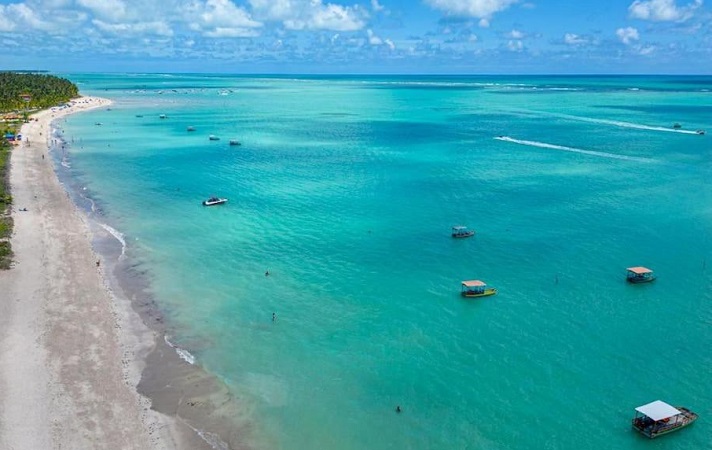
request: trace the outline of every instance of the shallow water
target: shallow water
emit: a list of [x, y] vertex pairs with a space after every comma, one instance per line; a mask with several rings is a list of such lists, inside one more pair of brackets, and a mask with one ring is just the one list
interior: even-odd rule
[[[259, 448], [302, 449], [474, 448], [481, 449], [542, 448], [563, 449], [712, 448], [712, 354], [711, 238], [710, 137], [673, 131], [672, 123], [681, 122], [683, 132], [712, 127], [712, 77], [242, 77], [187, 75], [70, 75], [84, 93], [114, 99], [110, 109], [70, 117], [61, 125], [70, 147], [66, 166], [96, 204], [104, 222], [124, 234], [128, 256], [150, 274], [151, 289], [166, 318], [171, 342], [188, 351], [199, 365], [223, 379], [240, 399], [255, 432], [249, 439]], [[630, 430], [633, 408], [656, 399], [690, 407], [702, 417], [692, 428], [650, 443]], [[459, 297], [460, 280], [479, 278], [498, 288], [498, 296], [472, 300]], [[659, 277], [654, 284], [633, 286], [624, 282], [625, 266], [651, 266]], [[448, 234], [455, 224], [467, 224], [478, 232], [472, 239], [454, 240]], [[200, 202], [213, 194], [230, 198], [225, 206], [204, 208]], [[229, 147], [229, 139], [239, 139], [243, 146]]]

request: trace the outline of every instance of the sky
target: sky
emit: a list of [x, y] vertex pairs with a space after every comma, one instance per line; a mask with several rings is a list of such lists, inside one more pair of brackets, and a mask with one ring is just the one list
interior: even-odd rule
[[335, 74], [712, 74], [712, 9], [701, 0], [24, 0], [0, 0], [0, 40], [4, 53], [0, 61], [0, 70], [46, 70], [58, 72], [147, 72]]

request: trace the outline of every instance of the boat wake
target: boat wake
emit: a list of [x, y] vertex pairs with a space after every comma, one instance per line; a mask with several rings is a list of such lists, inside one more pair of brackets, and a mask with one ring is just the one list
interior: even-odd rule
[[[99, 225], [120, 242], [122, 247], [121, 252], [119, 258], [125, 257], [126, 246], [127, 246], [124, 235], [120, 232], [112, 227], [108, 225], [103, 223], [99, 223]], [[92, 204], [92, 211], [93, 209], [93, 202]]]
[[626, 128], [653, 131], [657, 131], [695, 135], [700, 134], [696, 131], [692, 130], [684, 130], [677, 128], [673, 128], [657, 126], [653, 126], [642, 124], [620, 121], [577, 116], [565, 114], [541, 112], [542, 111], [526, 111], [530, 113], [542, 114], [547, 116], [578, 121], [590, 123], [602, 124]]
[[192, 365], [195, 365], [195, 356], [186, 350], [179, 347], [170, 342], [170, 341], [166, 335], [164, 335], [164, 340], [168, 346], [174, 349], [181, 359]]
[[506, 136], [501, 136], [493, 138], [496, 140], [534, 147], [551, 149], [576, 153], [592, 156], [630, 161], [643, 162], [648, 163], [657, 162], [656, 160], [648, 158], [622, 155], [612, 153], [595, 151], [575, 148], [564, 146], [540, 142], [516, 139]]

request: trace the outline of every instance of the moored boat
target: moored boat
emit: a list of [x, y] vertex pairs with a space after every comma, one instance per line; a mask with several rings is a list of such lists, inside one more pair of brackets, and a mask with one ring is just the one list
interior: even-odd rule
[[167, 115], [165, 114], [160, 114], [159, 117], [159, 119], [166, 119], [167, 117]]
[[210, 135], [209, 138], [210, 141], [215, 141], [220, 140], [220, 138], [214, 135]]
[[196, 128], [193, 126], [188, 126], [187, 129], [188, 132], [191, 132], [196, 131]]
[[652, 270], [645, 267], [639, 266], [627, 268], [627, 276], [626, 278], [628, 282], [636, 284], [639, 283], [645, 283], [654, 281], [656, 277], [654, 275]]
[[493, 295], [497, 293], [497, 288], [489, 288], [483, 281], [479, 280], [468, 280], [461, 282], [461, 295], [468, 298], [481, 297]]
[[230, 146], [239, 146], [242, 144], [237, 140], [230, 140], [229, 143]]
[[469, 230], [466, 226], [456, 225], [458, 226], [453, 226], [452, 229], [451, 236], [454, 238], [465, 238], [473, 236], [476, 232], [473, 230]]
[[632, 427], [642, 434], [652, 439], [671, 432], [679, 430], [697, 421], [698, 415], [685, 407], [674, 407], [660, 400], [657, 400], [648, 404], [635, 408], [636, 411], [635, 416], [632, 420]]
[[211, 197], [210, 198], [202, 202], [203, 207], [204, 206], [211, 206], [223, 204], [227, 202], [228, 200], [227, 198]]

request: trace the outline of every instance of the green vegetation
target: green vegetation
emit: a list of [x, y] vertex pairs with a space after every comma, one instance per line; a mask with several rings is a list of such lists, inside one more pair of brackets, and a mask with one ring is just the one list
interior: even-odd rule
[[12, 252], [9, 241], [0, 241], [0, 270], [7, 270], [11, 267], [12, 257]]
[[[22, 117], [23, 121], [27, 121], [28, 111], [47, 108], [64, 103], [79, 96], [77, 85], [65, 79], [49, 75], [34, 73], [0, 72], [0, 112], [14, 112], [16, 116]], [[0, 270], [9, 269], [12, 261], [12, 251], [9, 240], [12, 233], [13, 220], [9, 214], [12, 198], [9, 188], [9, 162], [11, 145], [0, 135]], [[17, 134], [18, 123], [3, 123], [0, 127], [3, 137], [6, 132]]]
[[9, 269], [12, 259], [12, 253], [9, 240], [12, 232], [12, 218], [8, 215], [12, 198], [9, 192], [9, 161], [11, 146], [0, 136], [0, 270], [4, 270]]
[[57, 105], [79, 96], [77, 85], [65, 79], [50, 75], [7, 72], [0, 72], [0, 111], [19, 111], [27, 109], [42, 109]]

